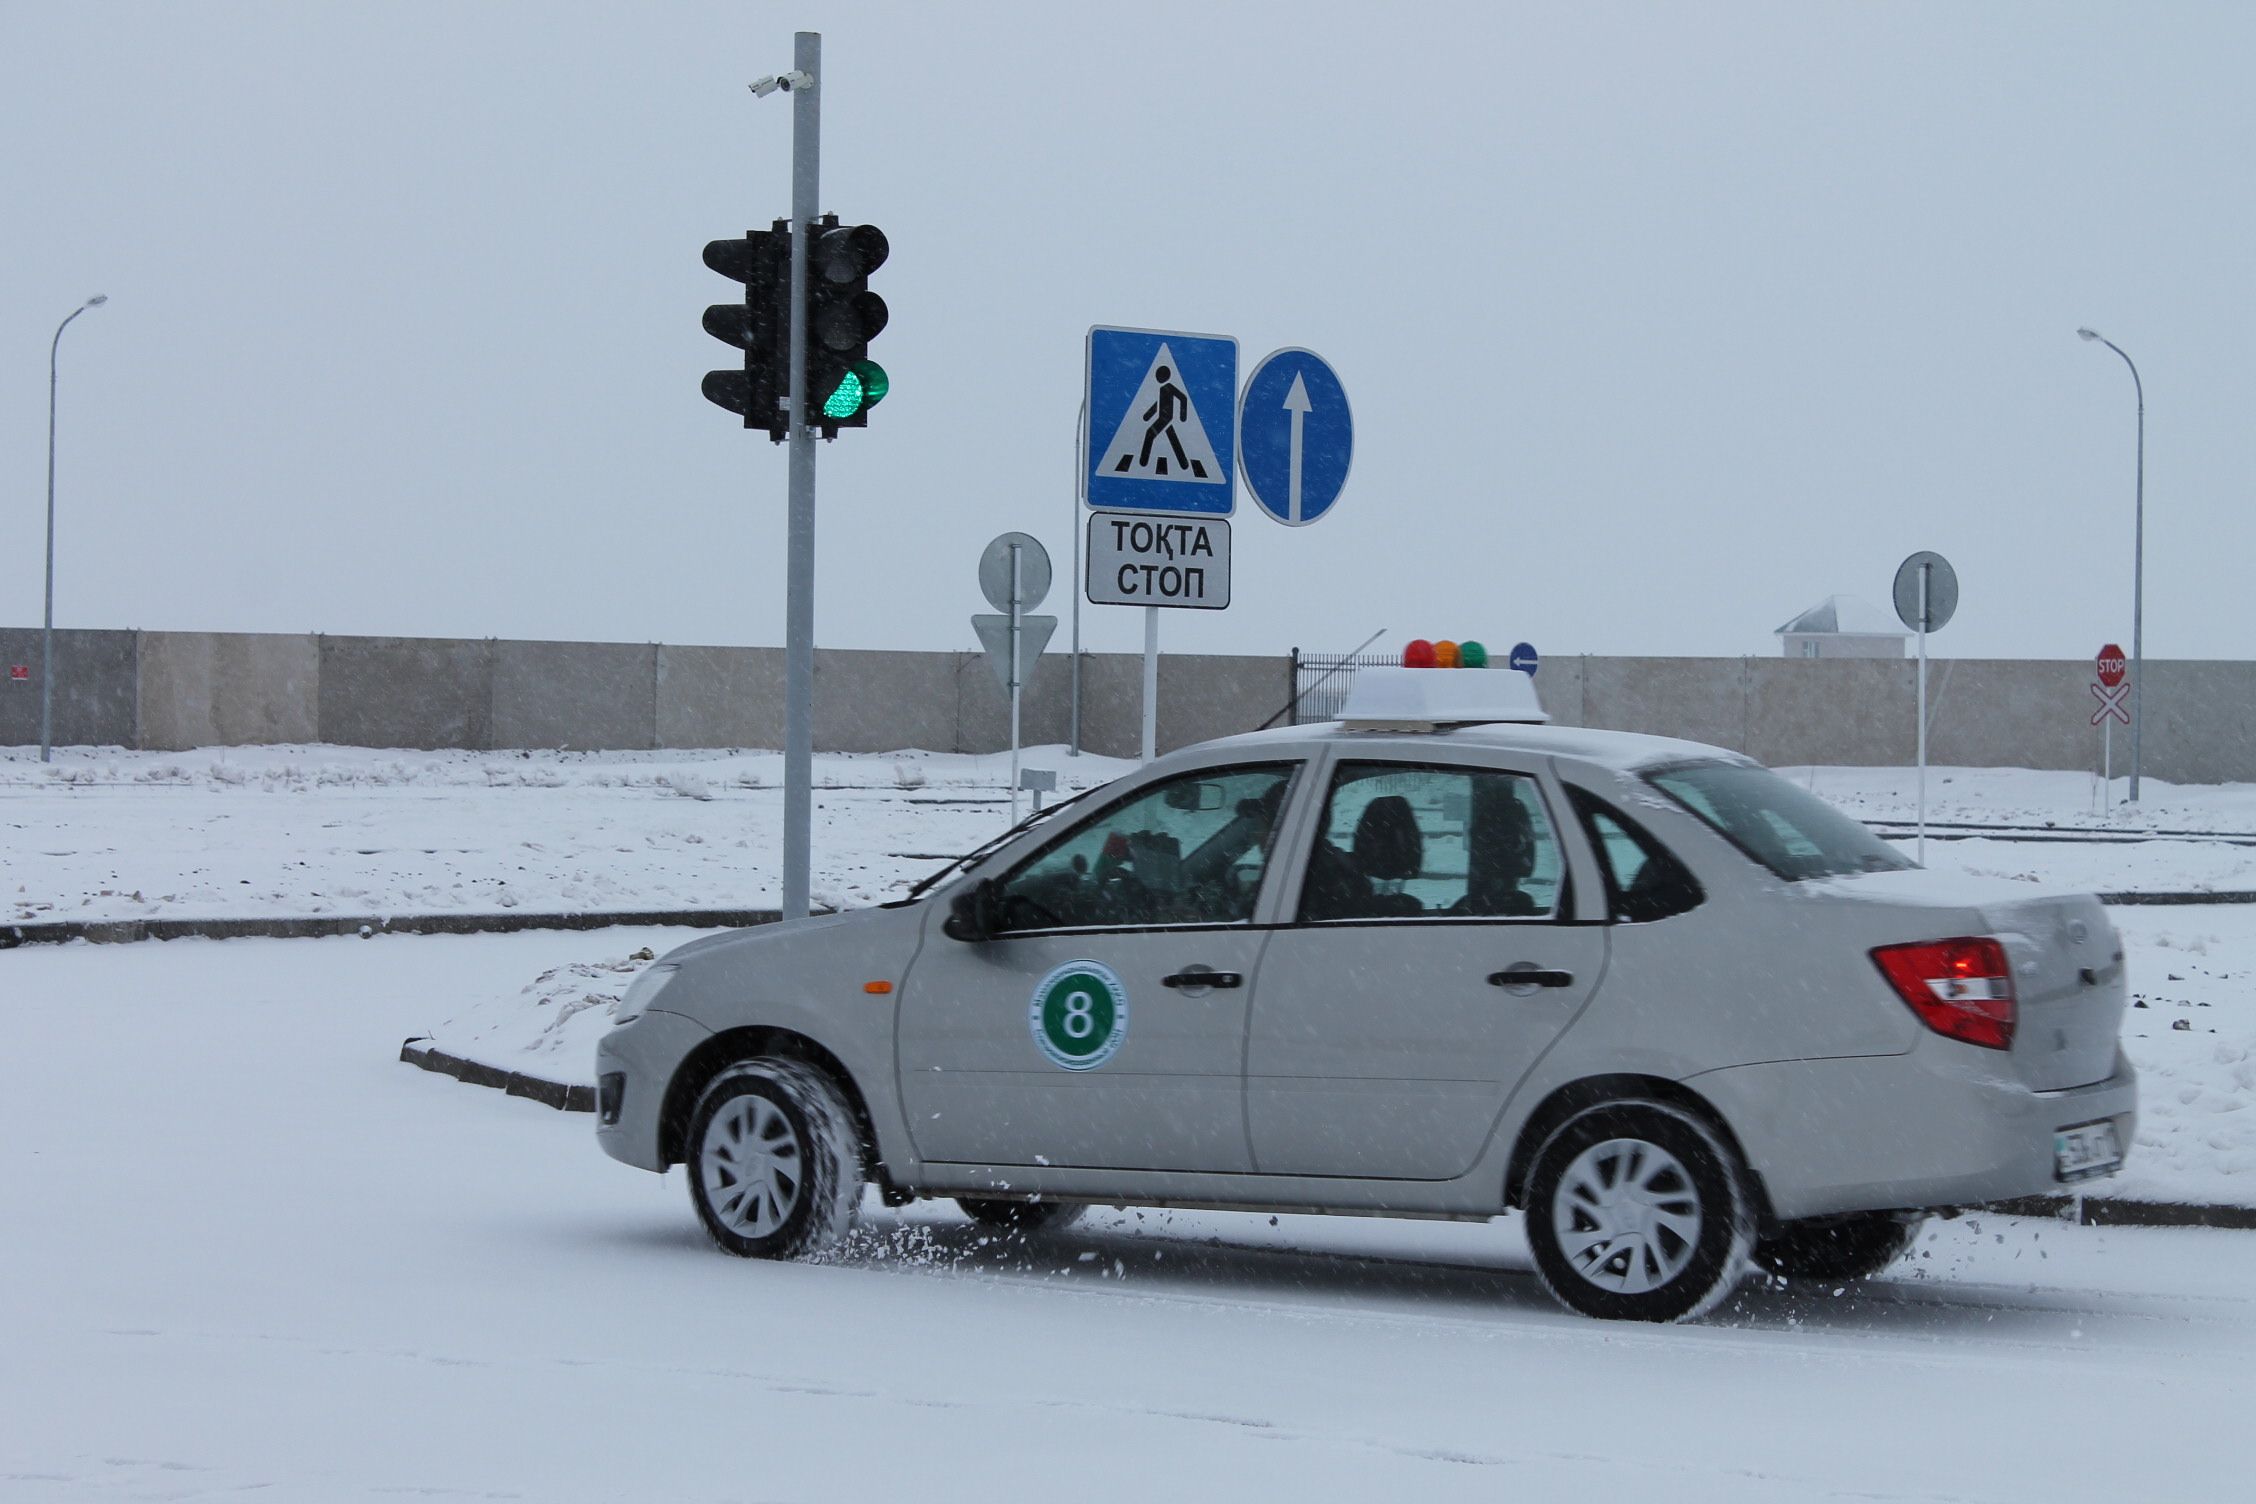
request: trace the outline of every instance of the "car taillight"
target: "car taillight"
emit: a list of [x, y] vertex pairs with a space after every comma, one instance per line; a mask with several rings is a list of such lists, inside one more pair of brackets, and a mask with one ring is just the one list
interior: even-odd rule
[[1991, 938], [1956, 938], [1945, 940], [1876, 948], [1871, 954], [1882, 973], [1925, 1025], [1943, 1035], [1979, 1046], [2003, 1050], [2011, 1047], [2016, 1017], [2015, 992], [2003, 945]]

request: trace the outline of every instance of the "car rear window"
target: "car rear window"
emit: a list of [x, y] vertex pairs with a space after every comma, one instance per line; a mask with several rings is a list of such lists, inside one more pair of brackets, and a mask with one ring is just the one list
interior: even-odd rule
[[1694, 813], [1749, 856], [1783, 878], [1797, 880], [1910, 868], [1915, 864], [1851, 817], [1774, 773], [1752, 764], [1681, 765], [1648, 773], [1647, 781]]

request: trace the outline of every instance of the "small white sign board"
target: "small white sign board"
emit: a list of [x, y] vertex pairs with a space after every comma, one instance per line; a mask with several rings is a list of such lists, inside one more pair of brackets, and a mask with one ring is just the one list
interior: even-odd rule
[[1086, 599], [1095, 604], [1225, 610], [1230, 602], [1231, 529], [1228, 520], [1181, 518], [1096, 510], [1089, 515], [1087, 536]]

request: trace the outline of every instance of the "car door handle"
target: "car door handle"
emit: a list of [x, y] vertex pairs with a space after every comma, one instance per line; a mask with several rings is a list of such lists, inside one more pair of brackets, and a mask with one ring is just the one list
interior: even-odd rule
[[1162, 985], [1171, 988], [1208, 988], [1229, 989], [1242, 987], [1243, 976], [1235, 972], [1213, 971], [1194, 968], [1166, 976], [1162, 980]]
[[1520, 965], [1490, 974], [1487, 980], [1492, 985], [1510, 989], [1528, 987], [1564, 988], [1574, 985], [1573, 974], [1563, 970], [1539, 968], [1522, 962]]

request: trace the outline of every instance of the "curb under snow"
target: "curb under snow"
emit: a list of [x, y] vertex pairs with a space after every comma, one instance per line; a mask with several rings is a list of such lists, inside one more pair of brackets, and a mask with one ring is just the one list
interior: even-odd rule
[[616, 927], [662, 927], [735, 928], [778, 922], [781, 912], [774, 909], [707, 909], [689, 910], [458, 913], [397, 916], [329, 916], [92, 920], [0, 925], [0, 950], [28, 944], [69, 942], [113, 943], [172, 939], [295, 938], [347, 936], [509, 933], [536, 930], [589, 930]]

